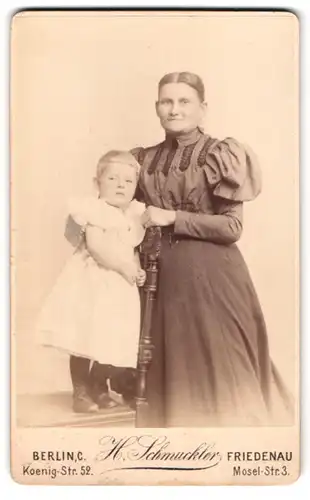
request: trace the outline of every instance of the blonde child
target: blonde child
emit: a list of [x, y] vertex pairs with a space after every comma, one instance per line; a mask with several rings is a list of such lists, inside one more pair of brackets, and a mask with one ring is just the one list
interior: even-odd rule
[[70, 369], [73, 387], [73, 409], [77, 412], [95, 412], [102, 408], [111, 408], [115, 403], [110, 397], [107, 381], [111, 375], [111, 370], [115, 367], [134, 369], [137, 363], [140, 323], [140, 304], [138, 286], [143, 286], [145, 279], [145, 272], [141, 269], [137, 249], [144, 236], [144, 229], [140, 220], [145, 208], [143, 204], [133, 199], [136, 189], [140, 166], [130, 153], [121, 151], [110, 151], [99, 159], [95, 181], [98, 197], [71, 202], [69, 212], [74, 221], [82, 227], [82, 241], [63, 270], [43, 309], [39, 323], [41, 343], [67, 352], [70, 356]]

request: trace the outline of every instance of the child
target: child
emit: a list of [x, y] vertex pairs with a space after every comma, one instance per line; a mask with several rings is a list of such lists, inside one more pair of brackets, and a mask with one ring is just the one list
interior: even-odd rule
[[42, 312], [39, 324], [41, 343], [60, 349], [70, 354], [70, 370], [73, 387], [73, 409], [77, 412], [96, 412], [100, 408], [109, 408], [116, 404], [109, 396], [107, 381], [116, 367], [129, 369], [136, 368], [138, 351], [140, 324], [140, 308], [139, 293], [136, 285], [143, 286], [145, 281], [145, 272], [141, 269], [138, 254], [136, 249], [144, 237], [144, 229], [140, 221], [145, 206], [133, 199], [136, 188], [140, 166], [130, 153], [119, 151], [110, 151], [99, 160], [95, 182], [99, 197], [72, 202], [69, 212], [74, 221], [82, 227], [82, 241], [65, 267], [46, 303]]

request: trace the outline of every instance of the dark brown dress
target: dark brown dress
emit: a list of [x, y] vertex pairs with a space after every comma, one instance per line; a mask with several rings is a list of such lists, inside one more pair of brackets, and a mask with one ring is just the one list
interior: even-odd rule
[[261, 176], [253, 155], [234, 139], [216, 140], [197, 129], [178, 140], [168, 136], [161, 144], [148, 148], [138, 148], [132, 151], [142, 166], [138, 192], [140, 198], [148, 205], [176, 210], [176, 222], [173, 226], [162, 230], [158, 293], [153, 317], [152, 334], [155, 348], [148, 376], [149, 427], [245, 425], [267, 425], [273, 417], [284, 422], [289, 405], [285, 389], [270, 359], [264, 318], [247, 267], [235, 242], [239, 239], [242, 231], [242, 202], [254, 199], [261, 191]]

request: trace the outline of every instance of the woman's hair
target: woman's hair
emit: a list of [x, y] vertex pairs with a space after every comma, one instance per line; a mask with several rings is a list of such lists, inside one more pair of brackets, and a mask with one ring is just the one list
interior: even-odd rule
[[163, 85], [170, 83], [184, 83], [190, 86], [196, 90], [199, 97], [203, 103], [205, 99], [205, 91], [204, 84], [201, 78], [197, 75], [193, 73], [184, 71], [186, 72], [175, 72], [164, 75], [159, 82], [158, 89], [160, 90]]
[[104, 171], [108, 165], [115, 163], [122, 163], [135, 169], [138, 178], [140, 170], [140, 166], [134, 157], [130, 152], [118, 150], [110, 150], [101, 157], [98, 162], [97, 166], [96, 175], [97, 179], [99, 179]]

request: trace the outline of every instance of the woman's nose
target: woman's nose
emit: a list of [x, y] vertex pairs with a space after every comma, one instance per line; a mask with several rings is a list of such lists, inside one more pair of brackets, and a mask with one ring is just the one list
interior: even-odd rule
[[170, 111], [170, 115], [177, 115], [179, 112], [179, 108], [178, 103], [173, 103], [171, 106]]

